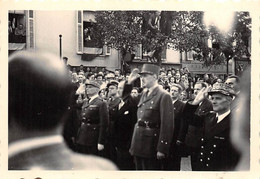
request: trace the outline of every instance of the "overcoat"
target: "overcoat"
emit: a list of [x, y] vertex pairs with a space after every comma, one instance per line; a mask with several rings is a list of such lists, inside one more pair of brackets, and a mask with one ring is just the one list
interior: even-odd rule
[[134, 129], [130, 150], [131, 155], [136, 156], [147, 158], [156, 158], [157, 151], [161, 152], [169, 156], [169, 150], [172, 139], [174, 127], [174, 113], [172, 105], [172, 100], [170, 94], [159, 86], [157, 86], [151, 93], [149, 96], [145, 97], [145, 90], [142, 94], [138, 104], [137, 117], [137, 122]]
[[104, 144], [105, 142], [107, 126], [108, 126], [108, 112], [107, 103], [104, 101], [99, 97], [93, 99], [89, 104], [86, 100], [86, 103], [85, 101], [82, 107], [81, 120], [76, 140], [76, 143], [81, 145], [88, 146], [97, 146], [98, 142], [100, 144]]

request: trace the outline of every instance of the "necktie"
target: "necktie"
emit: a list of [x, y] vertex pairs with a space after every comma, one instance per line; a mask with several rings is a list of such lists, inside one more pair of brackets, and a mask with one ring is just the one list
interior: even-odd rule
[[120, 110], [124, 104], [124, 101], [122, 99], [120, 103], [119, 104], [119, 108], [118, 106], [119, 110]]
[[148, 97], [149, 91], [150, 90], [147, 90], [144, 95], [144, 100]]
[[216, 124], [218, 120], [218, 116], [217, 115], [214, 117], [213, 124], [214, 126]]

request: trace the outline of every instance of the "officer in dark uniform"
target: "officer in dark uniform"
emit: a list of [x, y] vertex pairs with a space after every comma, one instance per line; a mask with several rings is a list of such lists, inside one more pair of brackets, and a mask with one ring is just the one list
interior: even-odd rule
[[[140, 72], [142, 85], [145, 89], [142, 93], [141, 97], [138, 104], [137, 117], [137, 122], [134, 129], [130, 150], [131, 155], [133, 155], [135, 160], [136, 170], [156, 170], [161, 169], [161, 160], [166, 158], [169, 154], [170, 145], [172, 138], [174, 127], [174, 112], [172, 106], [172, 100], [170, 94], [159, 86], [157, 81], [159, 72], [159, 66], [151, 64], [144, 64], [141, 73]], [[139, 77], [138, 73], [134, 72], [129, 76], [128, 83], [129, 84]]]
[[206, 98], [207, 94], [211, 95], [211, 101], [213, 108], [213, 112], [208, 113], [203, 121], [197, 121], [203, 123], [203, 136], [200, 143], [201, 144], [199, 152], [197, 165], [197, 169], [201, 171], [229, 171], [233, 170], [237, 163], [239, 158], [238, 152], [234, 148], [231, 142], [230, 136], [230, 132], [231, 122], [230, 124], [231, 116], [231, 112], [230, 108], [232, 101], [232, 99], [235, 94], [234, 90], [229, 85], [221, 83], [215, 83], [210, 91], [210, 87], [204, 88], [200, 91], [192, 103], [187, 105], [184, 110], [184, 113], [188, 115], [185, 116], [192, 118], [192, 116], [198, 107], [199, 103]]
[[108, 99], [107, 104], [108, 102], [109, 118], [109, 122], [107, 134], [107, 141], [105, 147], [105, 153], [106, 157], [114, 162], [116, 162], [116, 152], [114, 140], [115, 137], [113, 133], [114, 124], [116, 119], [117, 119], [118, 107], [119, 104], [121, 100], [120, 99], [118, 96], [118, 82], [113, 80], [114, 81], [110, 81], [107, 85], [108, 95]]
[[104, 148], [105, 140], [106, 136], [106, 132], [108, 124], [108, 112], [107, 103], [103, 101], [102, 100], [98, 95], [98, 94], [100, 87], [100, 83], [99, 83], [95, 81], [87, 81], [85, 85], [86, 85], [86, 93], [89, 98], [89, 100], [88, 100], [83, 103], [81, 117], [81, 121], [76, 139], [77, 151], [81, 153], [90, 154], [101, 155], [101, 152]]

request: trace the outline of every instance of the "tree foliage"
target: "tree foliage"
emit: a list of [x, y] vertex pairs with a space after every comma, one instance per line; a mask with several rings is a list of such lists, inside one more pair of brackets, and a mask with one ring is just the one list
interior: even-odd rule
[[[194, 59], [204, 61], [204, 65], [219, 64], [224, 63], [228, 59], [235, 57], [240, 58], [244, 55], [250, 58], [250, 52], [248, 51], [249, 41], [251, 34], [251, 19], [248, 12], [236, 12], [233, 28], [225, 35], [220, 32], [217, 27], [214, 26], [206, 27], [203, 21], [204, 12], [200, 11], [160, 11], [160, 26], [158, 29], [149, 27], [149, 20], [154, 17], [155, 11], [97, 11], [95, 15], [95, 28], [103, 44], [107, 44], [117, 49], [121, 50], [122, 54], [128, 51], [132, 52], [137, 45], [142, 44], [143, 51], [155, 51], [154, 55], [160, 63], [160, 57], [162, 49], [166, 46], [172, 49], [178, 50], [181, 52], [195, 51]], [[219, 44], [219, 48], [216, 49], [208, 47], [208, 39], [212, 39], [213, 42]]]

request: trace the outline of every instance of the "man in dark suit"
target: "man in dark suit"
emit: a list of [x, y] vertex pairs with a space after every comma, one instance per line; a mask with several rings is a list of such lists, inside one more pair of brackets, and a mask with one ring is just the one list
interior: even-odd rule
[[[142, 85], [145, 89], [142, 94], [138, 104], [137, 117], [137, 122], [134, 129], [130, 150], [131, 155], [133, 155], [135, 160], [136, 170], [156, 170], [161, 169], [160, 164], [162, 159], [164, 159], [169, 156], [170, 142], [171, 144], [174, 127], [174, 112], [172, 106], [172, 100], [170, 94], [164, 90], [159, 86], [157, 81], [159, 72], [159, 66], [151, 64], [144, 64], [141, 73], [140, 72]], [[133, 73], [129, 76], [128, 83], [129, 84], [139, 77], [138, 73]]]
[[77, 147], [77, 151], [81, 153], [99, 155], [101, 155], [103, 149], [104, 150], [105, 139], [106, 137], [106, 132], [108, 124], [108, 112], [107, 103], [103, 101], [102, 100], [98, 95], [98, 94], [100, 87], [100, 83], [99, 83], [95, 81], [87, 81], [85, 85], [86, 85], [86, 93], [87, 95], [90, 99], [84, 102], [82, 108], [81, 118], [80, 125], [79, 127], [77, 136], [75, 140]]
[[[199, 106], [194, 113], [192, 117], [192, 118], [186, 116], [186, 113], [183, 113], [183, 119], [181, 125], [180, 133], [178, 137], [178, 141], [183, 142], [185, 143], [186, 149], [188, 153], [191, 157], [191, 162], [192, 170], [195, 171], [197, 170], [197, 160], [200, 144], [200, 140], [203, 134], [203, 123], [197, 121], [202, 121], [204, 120], [207, 113], [212, 110], [212, 105], [208, 99], [204, 98], [199, 104]], [[201, 82], [197, 82], [194, 87], [194, 96], [198, 96], [197, 95], [202, 89], [203, 88], [207, 87], [205, 83]], [[185, 108], [188, 104], [194, 102], [192, 101], [188, 101], [185, 106]]]
[[177, 84], [174, 83], [170, 88], [170, 94], [172, 95], [174, 114], [174, 128], [173, 139], [171, 145], [170, 154], [169, 158], [165, 161], [165, 170], [169, 170], [180, 171], [181, 164], [182, 148], [183, 147], [181, 142], [176, 140], [180, 131], [182, 116], [183, 109], [185, 105], [185, 104], [179, 100], [181, 93], [182, 89], [181, 85]]
[[117, 112], [115, 116], [115, 119], [113, 129], [114, 143], [116, 147], [117, 159], [117, 164], [121, 171], [122, 170], [133, 170], [134, 168], [134, 161], [133, 156], [131, 156], [129, 152], [134, 126], [137, 120], [137, 97], [133, 97], [128, 91], [127, 94], [123, 94], [124, 85], [125, 81], [121, 81], [118, 86], [118, 97], [120, 97], [120, 103], [116, 106], [118, 107]]
[[[197, 121], [203, 123], [203, 135], [201, 139], [197, 165], [197, 169], [200, 171], [228, 171], [233, 170], [237, 163], [239, 158], [238, 152], [234, 148], [231, 142], [230, 136], [230, 132], [231, 122], [230, 124], [231, 117], [231, 113], [230, 107], [232, 100], [232, 98], [235, 94], [233, 88], [226, 84], [220, 83], [215, 83], [210, 91], [210, 87], [204, 88], [201, 90], [192, 103], [188, 104], [187, 105], [184, 110], [186, 117], [192, 118], [192, 116], [198, 107], [199, 103], [204, 100], [207, 96], [207, 91], [211, 98], [211, 102], [213, 106], [213, 112], [207, 114], [203, 121]], [[191, 120], [196, 120], [195, 118]]]
[[238, 76], [234, 75], [230, 75], [230, 77], [229, 75], [225, 82], [225, 84], [227, 84], [234, 88], [234, 90], [236, 94], [236, 95], [233, 99], [232, 103], [231, 104], [231, 111], [235, 111], [237, 108], [239, 104], [239, 101], [240, 87], [241, 89], [240, 84], [240, 78]]

